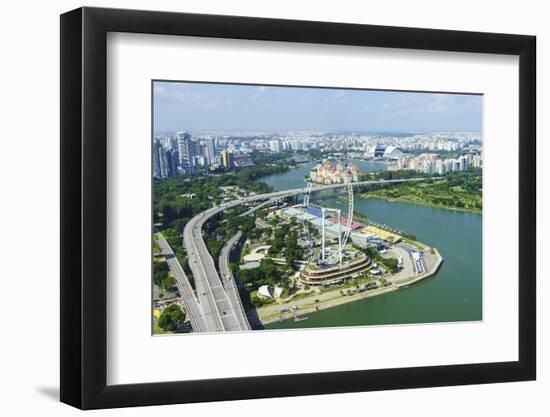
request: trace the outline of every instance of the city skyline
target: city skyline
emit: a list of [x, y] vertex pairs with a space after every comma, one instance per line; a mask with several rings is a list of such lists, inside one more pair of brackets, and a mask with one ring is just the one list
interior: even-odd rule
[[163, 132], [183, 130], [196, 131], [341, 131], [442, 132], [480, 132], [482, 127], [482, 95], [343, 89], [200, 83], [155, 81], [153, 90], [154, 132]]

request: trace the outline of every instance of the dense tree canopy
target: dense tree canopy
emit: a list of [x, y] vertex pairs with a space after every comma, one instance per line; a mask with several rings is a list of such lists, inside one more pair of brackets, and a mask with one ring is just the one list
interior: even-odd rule
[[163, 311], [158, 321], [158, 325], [163, 329], [167, 331], [173, 332], [184, 323], [186, 316], [180, 307], [175, 304], [172, 304]]
[[274, 262], [268, 258], [261, 261], [259, 268], [238, 270], [238, 276], [243, 285], [250, 289], [256, 289], [263, 285], [275, 285], [279, 283], [281, 277], [281, 273]]
[[163, 281], [164, 281], [169, 278], [169, 268], [167, 263], [163, 261], [154, 261], [153, 266], [153, 280], [156, 286], [163, 286]]
[[[482, 168], [473, 168], [465, 171], [455, 171], [447, 173], [443, 179], [428, 178], [427, 181], [397, 184], [367, 191], [368, 195], [409, 202], [425, 204], [451, 208], [466, 209], [473, 211], [478, 211], [482, 209]], [[424, 174], [408, 170], [401, 171], [385, 171], [377, 174], [377, 178], [386, 179], [412, 178]]]

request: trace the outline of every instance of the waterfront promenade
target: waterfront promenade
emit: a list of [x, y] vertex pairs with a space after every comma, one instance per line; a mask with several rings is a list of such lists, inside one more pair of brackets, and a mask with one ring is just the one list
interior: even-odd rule
[[312, 292], [312, 294], [295, 300], [289, 299], [285, 302], [272, 304], [258, 309], [258, 314], [261, 321], [264, 325], [305, 316], [308, 314], [364, 299], [380, 295], [406, 287], [432, 276], [437, 272], [443, 261], [444, 260], [435, 248], [433, 253], [427, 253], [425, 262], [426, 268], [425, 272], [418, 274], [414, 269], [412, 262], [404, 262], [404, 266], [401, 271], [388, 278], [390, 285], [368, 290], [364, 288], [366, 284], [355, 286], [340, 287], [319, 293]]

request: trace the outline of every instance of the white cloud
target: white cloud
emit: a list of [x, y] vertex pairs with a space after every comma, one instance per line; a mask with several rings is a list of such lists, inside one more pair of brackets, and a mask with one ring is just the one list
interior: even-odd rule
[[259, 86], [253, 91], [255, 91], [254, 94], [251, 95], [250, 98], [255, 101], [259, 99], [262, 94], [266, 91], [267, 91], [268, 87], [264, 86]]
[[443, 113], [448, 111], [454, 107], [456, 103], [456, 96], [449, 94], [437, 94], [415, 93], [401, 93], [399, 94], [392, 95], [390, 100], [382, 105], [382, 109], [393, 110], [397, 115], [404, 116], [431, 113]]
[[215, 110], [217, 107], [217, 102], [214, 100], [210, 101], [209, 101], [204, 104], [203, 107], [206, 110]]
[[165, 101], [169, 101], [182, 102], [188, 99], [188, 94], [185, 90], [189, 87], [185, 84], [181, 83], [161, 84], [155, 81], [154, 88], [154, 93], [156, 98]]

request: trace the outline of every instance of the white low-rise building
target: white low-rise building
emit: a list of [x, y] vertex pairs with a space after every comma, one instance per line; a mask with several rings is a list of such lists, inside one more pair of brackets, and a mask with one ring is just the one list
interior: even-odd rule
[[268, 285], [263, 285], [259, 287], [257, 292], [258, 296], [266, 298], [273, 298], [273, 296], [270, 289]]
[[274, 291], [275, 298], [280, 298], [283, 292], [283, 288], [278, 286], [275, 286]]

